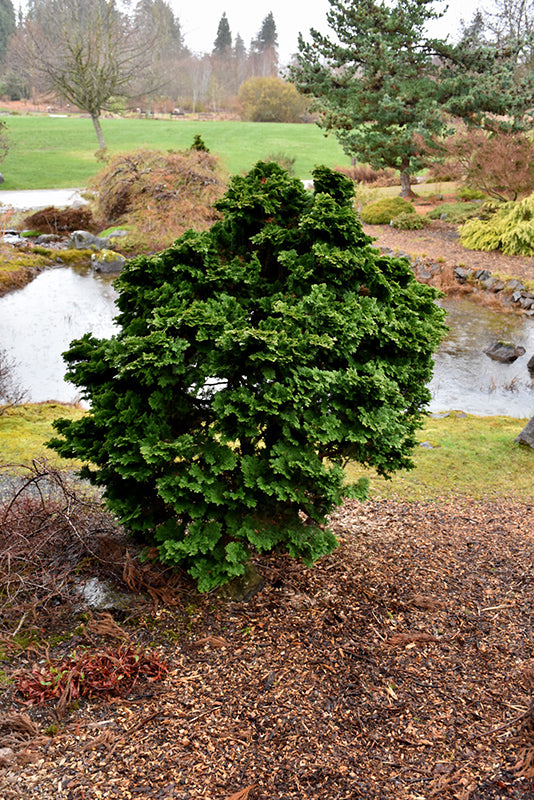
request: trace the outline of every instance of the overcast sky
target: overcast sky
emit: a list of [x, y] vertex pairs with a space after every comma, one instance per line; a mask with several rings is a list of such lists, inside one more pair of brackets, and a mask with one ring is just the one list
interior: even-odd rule
[[[311, 27], [327, 32], [326, 13], [329, 7], [329, 0], [309, 0], [302, 2], [295, 0], [265, 0], [266, 5], [242, 0], [190, 0], [186, 3], [181, 0], [170, 0], [170, 3], [181, 22], [186, 44], [194, 52], [211, 52], [222, 13], [226, 12], [233, 38], [239, 33], [242, 37], [247, 48], [260, 29], [264, 19], [271, 10], [277, 27], [280, 59], [282, 63], [286, 63], [292, 53], [297, 51], [298, 32], [302, 32], [306, 39]], [[449, 33], [454, 39], [460, 27], [460, 18], [468, 23], [477, 7], [490, 7], [490, 0], [450, 0], [444, 18], [437, 23], [437, 28], [432, 30], [432, 34], [444, 37]], [[436, 10], [442, 9], [446, 6], [446, 2], [436, 2]]]

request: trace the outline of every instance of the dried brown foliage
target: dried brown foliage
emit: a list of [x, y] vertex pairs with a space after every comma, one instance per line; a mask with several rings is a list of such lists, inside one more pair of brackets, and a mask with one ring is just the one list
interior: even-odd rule
[[82, 697], [89, 698], [111, 696], [124, 696], [129, 694], [142, 676], [152, 682], [162, 679], [167, 672], [167, 667], [157, 653], [127, 644], [98, 650], [88, 649], [77, 651], [61, 659], [47, 659], [43, 665], [36, 665], [29, 671], [20, 671], [16, 677], [16, 688], [26, 705], [42, 705], [51, 700], [57, 700], [56, 711], [59, 718], [64, 714], [70, 704]]
[[384, 187], [398, 185], [400, 180], [397, 172], [391, 168], [376, 170], [367, 165], [358, 165], [347, 166], [336, 166], [335, 169], [356, 183], [372, 184], [375, 187]]
[[38, 231], [42, 233], [50, 233], [59, 235], [72, 232], [78, 230], [87, 230], [91, 232], [95, 231], [97, 227], [93, 218], [92, 211], [87, 207], [75, 208], [59, 209], [53, 206], [39, 210], [24, 219], [24, 224], [28, 229]]
[[225, 176], [217, 158], [208, 152], [195, 150], [168, 152], [149, 150], [139, 150], [115, 156], [93, 180], [92, 187], [96, 193], [96, 213], [105, 226], [117, 224], [131, 224], [137, 233], [136, 249], [158, 250], [166, 247], [187, 229], [203, 230], [210, 226], [219, 216], [212, 204], [223, 195], [225, 188]]
[[12, 467], [3, 466], [0, 470], [2, 481], [2, 494], [0, 508], [0, 608], [3, 632], [12, 634], [37, 617], [49, 625], [71, 607], [73, 598], [70, 577], [85, 558], [97, 564], [101, 571], [121, 571], [124, 548], [121, 544], [121, 534], [112, 517], [104, 510], [97, 497], [82, 493], [81, 486], [65, 473], [36, 461], [16, 476], [11, 475]]
[[524, 133], [497, 133], [489, 134], [481, 130], [461, 130], [452, 137], [439, 145], [439, 158], [430, 169], [430, 173], [437, 178], [445, 174], [452, 180], [464, 180], [468, 186], [502, 200], [512, 200], [529, 195], [534, 191], [533, 144]]

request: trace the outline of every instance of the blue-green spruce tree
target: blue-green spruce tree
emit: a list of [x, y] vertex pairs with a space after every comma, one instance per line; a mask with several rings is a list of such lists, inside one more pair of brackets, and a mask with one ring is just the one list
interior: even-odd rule
[[90, 412], [78, 421], [58, 420], [54, 446], [60, 454], [89, 462], [82, 474], [105, 489], [106, 502], [129, 530], [157, 548], [163, 561], [184, 567], [205, 591], [242, 573], [251, 553], [279, 549], [309, 564], [335, 547], [336, 541], [326, 524], [327, 515], [347, 496], [365, 497], [366, 482], [346, 486], [342, 465], [354, 460], [386, 474], [410, 465], [410, 455], [429, 395], [426, 386], [432, 375], [432, 354], [444, 333], [443, 313], [435, 303], [435, 290], [416, 281], [406, 259], [382, 256], [363, 232], [352, 205], [353, 186], [345, 177], [321, 167], [315, 171], [313, 195], [275, 163], [258, 163], [246, 176], [233, 178], [223, 199], [216, 204], [223, 217], [208, 232], [187, 232], [163, 253], [132, 259], [117, 282], [120, 332], [108, 340], [84, 336], [67, 351], [68, 376], [90, 403]]

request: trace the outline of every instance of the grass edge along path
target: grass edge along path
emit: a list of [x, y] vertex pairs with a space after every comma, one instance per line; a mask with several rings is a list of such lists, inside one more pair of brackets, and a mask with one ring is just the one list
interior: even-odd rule
[[[415, 469], [401, 471], [387, 481], [358, 464], [349, 464], [346, 471], [350, 481], [365, 475], [370, 477], [370, 499], [392, 499], [404, 501], [423, 501], [455, 496], [479, 500], [491, 500], [500, 497], [529, 503], [534, 501], [534, 450], [514, 442], [527, 421], [503, 416], [480, 417], [453, 411], [444, 418], [427, 417], [418, 435], [418, 444], [413, 453]], [[53, 466], [71, 468], [77, 466], [72, 462], [62, 460], [43, 444], [53, 435], [52, 420], [62, 416], [80, 417], [84, 412], [79, 406], [54, 403], [29, 404], [8, 410], [0, 416], [0, 468], [7, 464], [30, 464], [33, 458], [46, 458]]]

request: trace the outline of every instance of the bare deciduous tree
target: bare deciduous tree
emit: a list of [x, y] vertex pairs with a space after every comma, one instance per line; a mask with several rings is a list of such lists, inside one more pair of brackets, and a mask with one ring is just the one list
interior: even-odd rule
[[105, 149], [105, 141], [100, 122], [101, 112], [107, 108], [112, 97], [127, 93], [130, 85], [150, 62], [150, 42], [140, 41], [129, 18], [118, 9], [113, 0], [38, 0], [11, 43], [11, 64], [17, 64], [37, 75], [44, 89], [64, 98], [91, 116], [100, 149]]
[[26, 396], [26, 392], [16, 383], [13, 372], [15, 365], [14, 361], [10, 359], [6, 351], [0, 349], [0, 415], [8, 408], [22, 403]]

